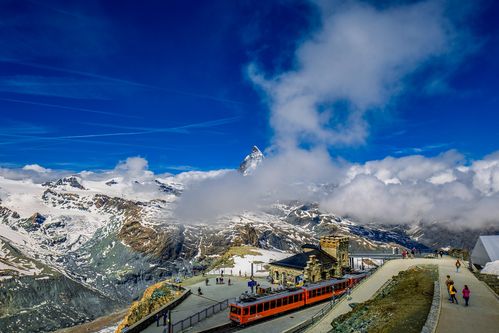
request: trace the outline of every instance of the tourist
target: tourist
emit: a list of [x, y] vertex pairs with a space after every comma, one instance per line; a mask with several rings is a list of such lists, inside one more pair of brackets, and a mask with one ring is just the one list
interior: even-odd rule
[[217, 276], [216, 280], [216, 284], [219, 284], [219, 278]]
[[470, 294], [470, 290], [467, 285], [465, 285], [463, 290], [462, 291], [463, 298], [465, 301], [465, 306], [469, 306], [468, 305]]
[[460, 266], [461, 268], [461, 264], [459, 260], [459, 259], [457, 259], [455, 264], [456, 268], [456, 273], [460, 272], [459, 271]]
[[411, 257], [414, 258], [415, 257], [415, 253], [416, 249], [413, 247], [411, 251]]
[[198, 295], [202, 295], [201, 287], [198, 287]]
[[449, 297], [449, 302], [451, 299], [450, 289], [449, 289], [451, 284], [454, 284], [453, 280], [450, 277], [450, 275], [447, 275], [447, 277], [446, 281], [445, 281]]
[[155, 317], [156, 317], [157, 328], [158, 326], [159, 328], [160, 319], [160, 315], [157, 313]]
[[239, 275], [241, 278], [241, 270], [239, 270]]
[[205, 285], [208, 286], [209, 284], [209, 280], [207, 277], [205, 280]]
[[457, 305], [458, 303], [458, 301], [456, 297], [457, 290], [456, 289], [453, 282], [452, 282], [449, 287], [449, 293], [451, 297], [451, 303], [454, 303], [454, 300]]
[[231, 285], [231, 279], [229, 277], [228, 281], [228, 285]]
[[440, 257], [441, 258], [442, 258], [444, 253], [443, 250], [441, 250], [439, 251]]

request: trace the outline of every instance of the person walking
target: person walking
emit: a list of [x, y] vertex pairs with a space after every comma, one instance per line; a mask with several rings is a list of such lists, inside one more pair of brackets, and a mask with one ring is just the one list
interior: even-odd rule
[[445, 282], [449, 297], [449, 301], [451, 301], [452, 300], [450, 292], [450, 285], [455, 283], [453, 281], [450, 277], [450, 275], [445, 276], [447, 277], [446, 281]]
[[465, 306], [468, 306], [469, 302], [470, 294], [471, 293], [470, 290], [467, 285], [465, 285], [463, 290], [462, 291], [463, 298], [465, 301]]
[[444, 253], [443, 250], [441, 250], [439, 251], [440, 257], [441, 258], [442, 258]]
[[458, 301], [456, 297], [457, 290], [456, 289], [453, 282], [452, 282], [449, 287], [449, 293], [451, 297], [451, 303], [454, 303], [454, 300], [457, 305], [458, 303]]
[[208, 286], [209, 284], [209, 280], [207, 277], [205, 280], [205, 285]]
[[459, 260], [459, 259], [457, 259], [455, 264], [456, 268], [456, 273], [460, 272], [459, 271], [460, 266], [461, 268], [461, 264]]

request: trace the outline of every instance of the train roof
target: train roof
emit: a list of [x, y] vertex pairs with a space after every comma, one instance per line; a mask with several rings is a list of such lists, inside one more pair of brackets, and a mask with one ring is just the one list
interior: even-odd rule
[[274, 294], [269, 295], [267, 296], [263, 296], [258, 298], [253, 301], [246, 302], [238, 301], [229, 304], [240, 306], [246, 306], [253, 305], [281, 298], [298, 294], [302, 293], [305, 291], [302, 289], [296, 289], [298, 290], [289, 291], [285, 291]]
[[349, 280], [345, 279], [330, 279], [332, 280], [323, 281], [311, 284], [307, 284], [302, 287], [303, 289], [307, 290], [311, 290], [322, 287], [329, 286], [340, 283], [346, 282]]
[[362, 273], [358, 273], [354, 274], [356, 273], [347, 274], [343, 275], [344, 280], [345, 279], [356, 278], [361, 277], [367, 275], [367, 273], [363, 272]]

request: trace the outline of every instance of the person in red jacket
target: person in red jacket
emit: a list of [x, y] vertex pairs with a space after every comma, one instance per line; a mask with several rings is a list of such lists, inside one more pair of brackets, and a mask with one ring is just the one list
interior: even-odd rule
[[470, 297], [470, 292], [471, 294], [470, 290], [467, 285], [465, 285], [463, 290], [462, 291], [463, 298], [465, 301], [465, 306], [468, 306], [469, 299]]

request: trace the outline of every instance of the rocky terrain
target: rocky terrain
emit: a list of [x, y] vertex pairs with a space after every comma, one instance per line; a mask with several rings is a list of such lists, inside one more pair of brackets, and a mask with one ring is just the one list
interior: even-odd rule
[[437, 225], [416, 224], [410, 228], [400, 226], [376, 224], [360, 224], [343, 217], [321, 211], [317, 204], [294, 201], [277, 202], [255, 210], [221, 216], [210, 223], [188, 224], [176, 217], [174, 211], [177, 201], [191, 184], [207, 179], [215, 179], [226, 172], [236, 172], [241, 177], [249, 176], [264, 161], [263, 154], [255, 147], [243, 161], [238, 171], [187, 172], [176, 175], [127, 174], [111, 173], [97, 175], [87, 172], [48, 181], [38, 182], [28, 178], [16, 179], [0, 178], [0, 326], [2, 332], [46, 332], [94, 319], [124, 305], [137, 298], [149, 286], [172, 275], [189, 275], [206, 268], [231, 246], [250, 245], [260, 248], [297, 253], [303, 243], [316, 243], [320, 236], [332, 233], [351, 236], [351, 250], [368, 250], [385, 249], [389, 251], [395, 246], [416, 247], [469, 246], [475, 242], [473, 233], [464, 244], [453, 232], [439, 230]]

